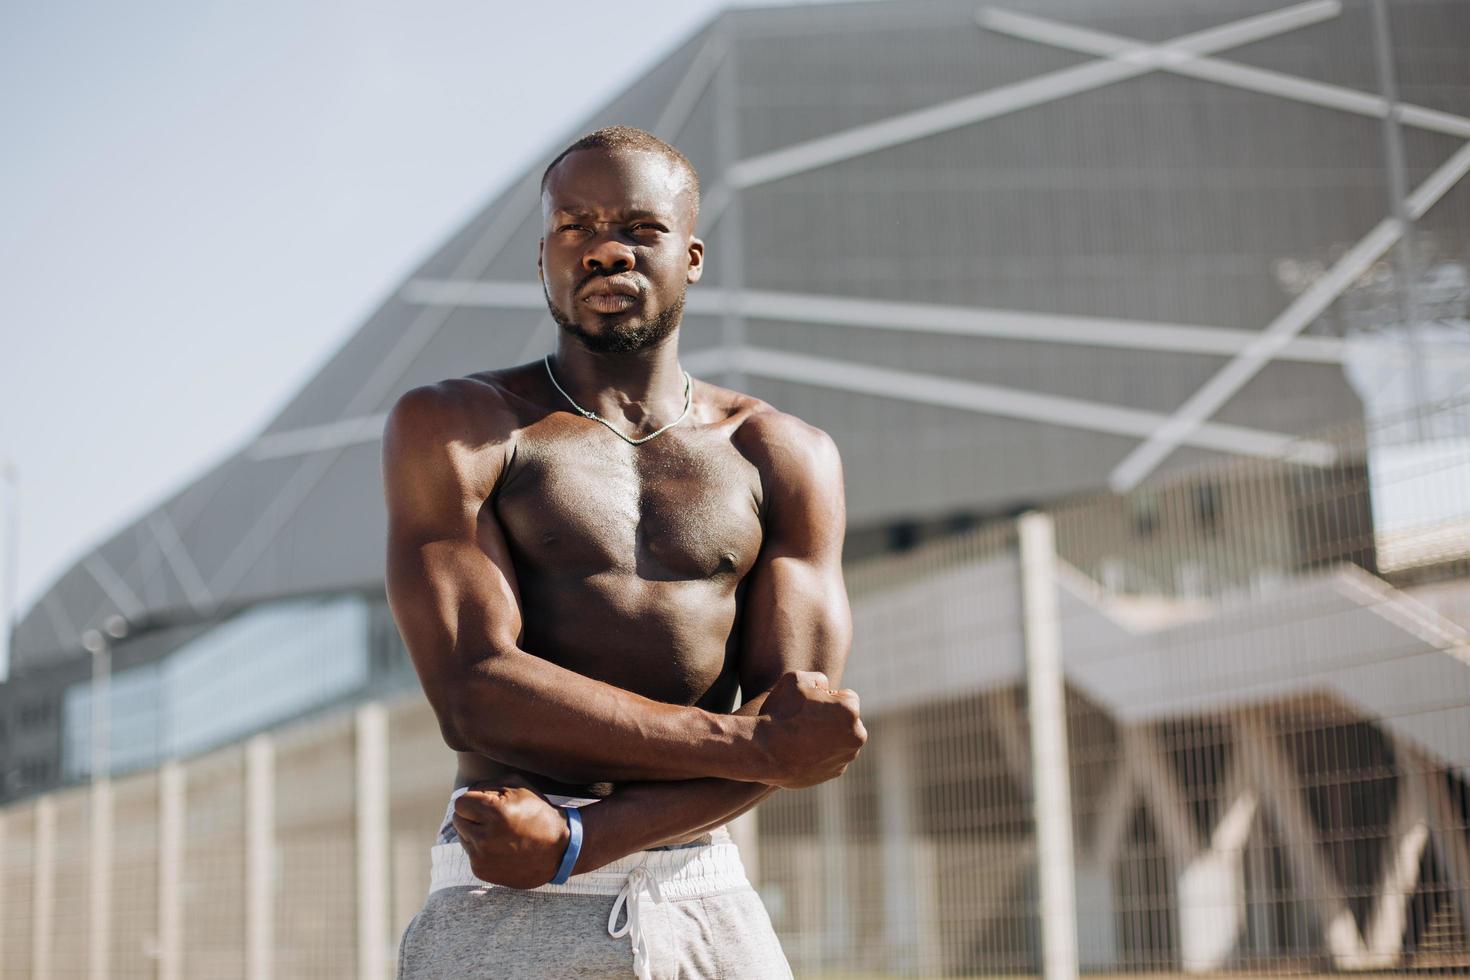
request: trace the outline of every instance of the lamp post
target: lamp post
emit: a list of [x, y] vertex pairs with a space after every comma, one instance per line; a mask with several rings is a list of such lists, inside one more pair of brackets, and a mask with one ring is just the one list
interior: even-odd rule
[[108, 980], [111, 943], [112, 837], [112, 803], [110, 781], [110, 708], [111, 642], [124, 638], [128, 632], [128, 621], [120, 615], [112, 615], [105, 621], [101, 630], [89, 629], [82, 634], [82, 645], [92, 656], [92, 737], [90, 762], [92, 795], [91, 815], [90, 920], [89, 980]]

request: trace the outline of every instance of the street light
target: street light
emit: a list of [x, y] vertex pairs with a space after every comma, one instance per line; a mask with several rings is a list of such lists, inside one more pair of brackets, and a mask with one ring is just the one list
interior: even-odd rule
[[91, 819], [92, 846], [90, 904], [91, 922], [89, 960], [89, 980], [108, 980], [110, 964], [112, 867], [112, 802], [110, 786], [109, 720], [111, 645], [128, 634], [128, 621], [120, 615], [112, 615], [105, 620], [101, 629], [88, 629], [81, 635], [82, 645], [92, 656], [92, 720], [91, 779], [92, 794]]
[[109, 713], [111, 658], [112, 641], [123, 639], [128, 633], [128, 622], [122, 615], [112, 615], [105, 620], [102, 629], [88, 629], [81, 636], [82, 645], [92, 656], [92, 722], [91, 777], [94, 784], [100, 779], [107, 779], [110, 774], [109, 746], [110, 738], [110, 717]]

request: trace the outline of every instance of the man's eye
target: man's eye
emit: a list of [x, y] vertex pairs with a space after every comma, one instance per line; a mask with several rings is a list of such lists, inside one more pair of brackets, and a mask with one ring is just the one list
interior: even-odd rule
[[564, 224], [558, 228], [558, 231], [583, 231], [587, 230], [585, 226], [576, 224]]
[[645, 223], [640, 223], [632, 227], [635, 232], [660, 232], [663, 230], [661, 226], [655, 224]]

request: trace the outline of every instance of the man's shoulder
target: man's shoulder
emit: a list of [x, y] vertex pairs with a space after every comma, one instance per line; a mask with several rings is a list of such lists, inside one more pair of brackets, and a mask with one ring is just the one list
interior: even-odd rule
[[768, 477], [789, 478], [840, 472], [840, 460], [835, 442], [824, 430], [792, 414], [780, 410], [760, 399], [736, 392], [730, 392], [737, 426], [732, 438], [738, 449]]
[[844, 483], [840, 456], [835, 441], [823, 429], [751, 396], [739, 395], [738, 425], [731, 442], [759, 472], [761, 485], [760, 508], [765, 532], [784, 542], [824, 540], [832, 544], [833, 554], [840, 555], [840, 543], [845, 525]]
[[534, 363], [505, 369], [479, 372], [412, 388], [399, 397], [387, 415], [384, 436], [390, 440], [396, 436], [418, 445], [460, 443], [470, 446], [486, 446], [506, 443], [527, 420], [529, 381]]

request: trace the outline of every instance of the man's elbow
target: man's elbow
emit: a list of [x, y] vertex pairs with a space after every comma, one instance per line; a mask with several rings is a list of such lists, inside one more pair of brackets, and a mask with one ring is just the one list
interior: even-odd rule
[[482, 701], [478, 704], [467, 704], [460, 700], [449, 712], [441, 727], [445, 743], [454, 751], [472, 753], [509, 765], [522, 766], [522, 747], [514, 736], [513, 726], [505, 723], [505, 714], [495, 705]]
[[472, 753], [521, 770], [535, 773], [557, 782], [573, 785], [589, 784], [609, 779], [609, 774], [558, 760], [553, 751], [533, 737], [527, 737], [529, 726], [523, 723], [507, 722], [504, 716], [496, 717], [483, 706], [471, 715], [452, 715], [448, 724], [440, 724], [445, 743], [454, 751]]
[[455, 751], [472, 752], [498, 758], [502, 749], [508, 746], [509, 727], [506, 723], [509, 706], [503, 703], [505, 696], [492, 677], [483, 676], [478, 669], [475, 674], [456, 678], [452, 683], [452, 688], [445, 698], [445, 710], [440, 714], [442, 735], [446, 744]]
[[606, 773], [593, 771], [558, 759], [544, 738], [545, 730], [534, 717], [527, 717], [525, 709], [528, 703], [498, 685], [493, 676], [478, 674], [455, 685], [455, 695], [447, 699], [440, 726], [444, 743], [454, 751], [472, 753], [515, 768], [537, 773], [555, 781], [573, 784], [597, 782], [609, 778]]
[[471, 651], [458, 647], [444, 662], [461, 665], [439, 674], [430, 695], [445, 744], [455, 751], [494, 755], [487, 748], [502, 740], [501, 723], [514, 709], [507, 701], [508, 691], [503, 672], [509, 667], [508, 660], [515, 652], [514, 645], [496, 644], [493, 649]]

